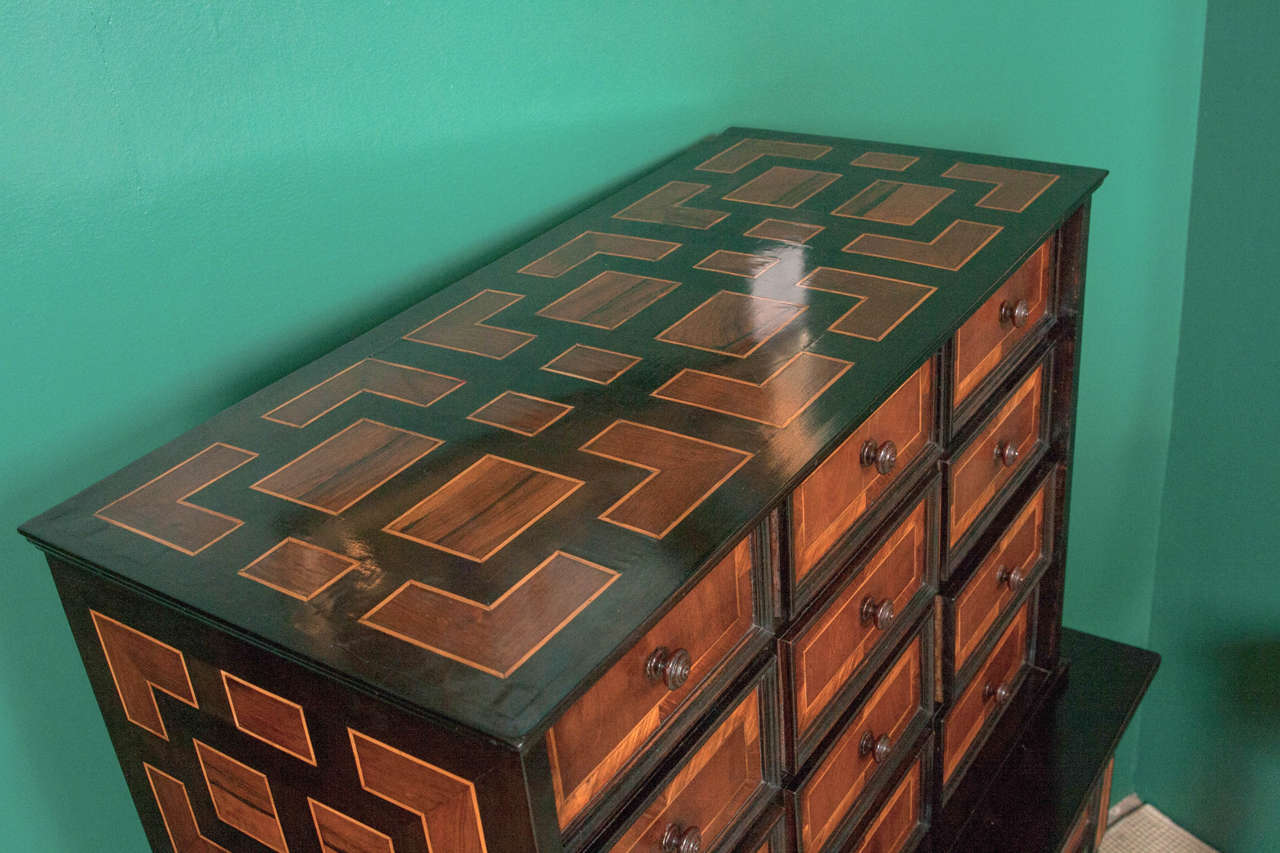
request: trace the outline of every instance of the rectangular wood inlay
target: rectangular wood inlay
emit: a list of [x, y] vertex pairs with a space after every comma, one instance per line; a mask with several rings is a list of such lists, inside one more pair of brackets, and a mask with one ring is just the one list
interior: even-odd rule
[[608, 385], [640, 361], [639, 357], [602, 349], [581, 344], [575, 344], [540, 368], [549, 372], [562, 374], [597, 384]]
[[725, 200], [785, 208], [796, 208], [840, 178], [840, 174], [787, 167], [775, 166], [724, 196]]
[[744, 232], [744, 236], [766, 239], [798, 245], [804, 245], [821, 231], [826, 230], [824, 226], [773, 219], [766, 219]]
[[679, 282], [641, 276], [610, 270], [601, 273], [537, 312], [540, 316], [610, 330], [615, 329], [679, 286]]
[[573, 406], [508, 390], [466, 417], [471, 420], [499, 427], [526, 436], [536, 435], [570, 412]]
[[722, 290], [656, 337], [660, 341], [742, 358], [749, 356], [795, 318], [806, 310], [806, 306], [768, 298]]
[[835, 215], [905, 226], [914, 225], [951, 194], [953, 190], [933, 186], [886, 180], [877, 180], [831, 212]]

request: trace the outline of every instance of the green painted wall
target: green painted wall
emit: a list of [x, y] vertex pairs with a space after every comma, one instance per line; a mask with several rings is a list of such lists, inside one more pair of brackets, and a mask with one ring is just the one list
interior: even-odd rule
[[[0, 284], [10, 320], [0, 346], [6, 384], [0, 421], [0, 526], [11, 527], [496, 254], [595, 195], [707, 133], [736, 122], [1100, 165], [1114, 170], [1095, 205], [1067, 622], [1130, 642], [1145, 642], [1173, 383], [1205, 0], [1084, 0], [1071, 4], [907, 0], [899, 3], [735, 0], [619, 2], [254, 3], [103, 4], [35, 0], [0, 8]], [[0, 539], [5, 578], [0, 649], [0, 824], [12, 849], [139, 852], [145, 845], [49, 581], [38, 555], [12, 534]], [[1116, 789], [1132, 788], [1133, 754], [1126, 748]]]
[[1280, 32], [1280, 6], [1269, 0], [1248, 3], [1212, 1], [1209, 7], [1181, 337], [1150, 643], [1164, 654], [1163, 669], [1146, 702], [1138, 779], [1142, 794], [1219, 849], [1233, 853], [1270, 853], [1280, 847], [1280, 695], [1280, 524], [1275, 520], [1280, 503], [1280, 351], [1278, 347], [1280, 243], [1273, 232], [1280, 170], [1273, 152], [1280, 133], [1280, 76], [1274, 47]]

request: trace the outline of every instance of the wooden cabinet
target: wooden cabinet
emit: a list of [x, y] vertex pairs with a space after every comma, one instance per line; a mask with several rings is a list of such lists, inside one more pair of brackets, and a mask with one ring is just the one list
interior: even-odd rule
[[343, 850], [385, 852], [627, 851], [950, 851], [988, 769], [1000, 761], [1065, 667], [1059, 648], [1081, 299], [1090, 197], [1105, 175], [1098, 170], [864, 141], [737, 129], [709, 138], [584, 211], [25, 524], [21, 531], [47, 553], [66, 613], [151, 844], [159, 851]]

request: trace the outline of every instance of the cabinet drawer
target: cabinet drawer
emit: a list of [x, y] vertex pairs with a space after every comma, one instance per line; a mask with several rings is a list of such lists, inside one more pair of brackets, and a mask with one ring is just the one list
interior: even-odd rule
[[968, 532], [979, 515], [1000, 491], [1031, 459], [1042, 434], [1044, 398], [1045, 363], [1041, 362], [1012, 393], [980, 432], [950, 464], [950, 511], [949, 531], [951, 543], [955, 544]]
[[958, 409], [981, 384], [1038, 325], [1047, 312], [1050, 302], [1052, 270], [1052, 239], [1043, 244], [955, 333], [955, 347], [953, 406]]
[[858, 521], [881, 494], [893, 484], [929, 444], [934, 433], [934, 363], [930, 358], [806, 478], [792, 495], [792, 535], [794, 551], [794, 582], [800, 584], [832, 547]]
[[[732, 828], [739, 814], [765, 785], [762, 742], [764, 690], [777, 684], [767, 679], [746, 695], [688, 758], [645, 809], [627, 827], [609, 850], [618, 852], [680, 850], [682, 841], [691, 849], [713, 850], [726, 830]], [[694, 848], [693, 838], [701, 842]]]
[[547, 734], [547, 746], [559, 821], [562, 830], [586, 807], [688, 702], [754, 630], [752, 583], [754, 537], [748, 536], [712, 570], [560, 717]]
[[1002, 691], [1013, 691], [1029, 648], [1031, 598], [1028, 598], [989, 656], [950, 711], [944, 723], [943, 766], [943, 781], [945, 785], [987, 723], [999, 714], [1008, 697]]
[[854, 809], [880, 767], [893, 764], [893, 755], [906, 744], [903, 738], [917, 715], [925, 707], [922, 686], [922, 668], [925, 657], [922, 635], [911, 642], [815, 768], [796, 794], [801, 851], [820, 851]]
[[1020, 589], [1029, 582], [1041, 558], [1047, 555], [1049, 541], [1047, 536], [1049, 479], [1040, 486], [983, 560], [955, 600], [955, 671], [960, 672], [992, 628], [1007, 611], [1015, 600]]
[[929, 564], [931, 557], [928, 494], [924, 497], [878, 549], [794, 638], [781, 644], [792, 672], [796, 739], [802, 742], [822, 713], [861, 670], [866, 660], [890, 638], [891, 623], [901, 614], [930, 577]]
[[902, 853], [920, 824], [923, 813], [923, 770], [921, 762], [916, 760], [881, 809], [855, 848], [856, 853]]

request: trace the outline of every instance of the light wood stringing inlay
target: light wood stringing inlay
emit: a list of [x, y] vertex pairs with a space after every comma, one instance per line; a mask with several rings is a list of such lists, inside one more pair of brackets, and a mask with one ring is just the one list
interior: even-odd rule
[[760, 384], [698, 370], [685, 368], [653, 392], [652, 396], [776, 427], [786, 427], [847, 372], [853, 363], [805, 351], [796, 354]]
[[132, 723], [167, 741], [169, 737], [154, 694], [158, 690], [194, 708], [199, 707], [183, 653], [175, 648], [96, 611], [90, 610], [91, 618], [126, 717]]
[[264, 419], [299, 428], [305, 427], [324, 415], [363, 393], [379, 396], [419, 407], [427, 407], [465, 384], [463, 380], [405, 365], [392, 363], [373, 358], [365, 358], [262, 415]]
[[601, 273], [536, 313], [549, 318], [609, 330], [615, 329], [679, 286], [680, 282], [646, 277], [612, 270]]
[[694, 268], [751, 279], [757, 278], [780, 261], [777, 257], [766, 255], [759, 255], [723, 250], [716, 250], [695, 264]]
[[418, 816], [428, 850], [452, 853], [486, 853], [487, 849], [474, 786], [472, 782], [352, 729], [347, 729], [361, 786], [366, 791]]
[[850, 722], [797, 793], [798, 815], [803, 851], [818, 851], [831, 836], [877, 772], [878, 766], [871, 756], [859, 755], [859, 742], [864, 732], [871, 731], [876, 738], [887, 733], [895, 745], [899, 745], [902, 737], [922, 704], [921, 688], [923, 657], [922, 642], [918, 640], [910, 644], [880, 683], [862, 711]]
[[656, 340], [745, 359], [806, 310], [807, 306], [768, 298], [722, 290], [704, 302], [680, 320], [656, 336]]
[[484, 562], [562, 502], [583, 485], [583, 481], [502, 457], [487, 454], [384, 527], [385, 532], [477, 562]]
[[538, 259], [521, 268], [520, 273], [551, 278], [558, 277], [597, 255], [604, 255], [650, 261], [660, 260], [679, 247], [681, 243], [610, 233], [587, 231]]
[[223, 670], [221, 676], [234, 723], [237, 729], [254, 738], [313, 766], [317, 764], [303, 708], [296, 703], [229, 673]]
[[416, 581], [408, 581], [360, 619], [362, 624], [499, 678], [507, 678], [603, 592], [617, 577], [616, 571], [557, 550], [493, 602], [486, 605]]
[[359, 564], [356, 560], [295, 538], [291, 537], [283, 540], [238, 572], [242, 576], [302, 601], [309, 601], [339, 580]]
[[550, 400], [507, 390], [466, 417], [470, 420], [494, 426], [525, 436], [536, 435], [569, 413], [575, 407]]
[[441, 440], [367, 419], [360, 419], [315, 447], [253, 484], [251, 488], [331, 515], [340, 514], [441, 445]]
[[216, 814], [221, 821], [279, 853], [289, 853], [267, 776], [195, 738], [194, 743], [197, 755]]
[[234, 517], [198, 506], [187, 501], [192, 495], [257, 457], [257, 453], [217, 442], [97, 511], [95, 517], [193, 557], [239, 527], [244, 522]]
[[1002, 231], [1002, 226], [956, 219], [931, 241], [921, 241], [870, 233], [861, 234], [844, 247], [843, 251], [890, 259], [918, 265], [954, 271], [959, 270], [996, 236]]
[[678, 433], [625, 420], [617, 420], [583, 445], [581, 451], [649, 471], [648, 475], [599, 516], [602, 520], [660, 540], [744, 465], [754, 454]]
[[698, 170], [725, 173], [734, 173], [763, 157], [783, 157], [808, 160], [819, 159], [831, 151], [830, 146], [779, 140], [771, 140], [748, 138], [739, 141], [695, 167]]
[[922, 768], [920, 763], [916, 761], [882, 808], [879, 815], [865, 833], [864, 839], [857, 849], [857, 853], [900, 853], [919, 822], [922, 798], [921, 794]]
[[881, 179], [874, 182], [847, 201], [832, 211], [833, 215], [867, 220], [903, 226], [913, 226], [955, 191], [950, 189], [933, 186]]
[[761, 742], [760, 691], [759, 687], [742, 701], [715, 730], [610, 849], [614, 853], [661, 850], [661, 835], [673, 819], [685, 826], [699, 826], [704, 849], [714, 849], [719, 838], [764, 782]]
[[836, 181], [842, 176], [838, 173], [824, 172], [780, 166], [775, 166], [724, 196], [725, 200], [768, 206], [795, 209]]
[[671, 181], [615, 214], [612, 218], [653, 223], [703, 230], [710, 228], [728, 216], [728, 212], [688, 207], [684, 204], [697, 195], [709, 189], [710, 185], [681, 181]]
[[[584, 809], [685, 705], [732, 652], [753, 631], [752, 540], [749, 536], [718, 564], [582, 696], [559, 719], [546, 735], [560, 827], [564, 829]], [[663, 682], [650, 680], [645, 673], [646, 658], [657, 648], [686, 649], [692, 658], [691, 677], [678, 690], [670, 691]]]
[[199, 829], [186, 787], [181, 781], [145, 762], [143, 766], [169, 839], [175, 853], [230, 853], [224, 847], [205, 838]]
[[828, 267], [818, 267], [797, 283], [798, 287], [854, 297], [859, 301], [829, 326], [830, 331], [873, 341], [881, 341], [908, 316], [936, 291], [935, 287], [897, 279]]
[[825, 226], [794, 222], [776, 219], [765, 219], [745, 232], [744, 235], [761, 239], [765, 239], [797, 245], [804, 245], [821, 231], [825, 230]]
[[395, 853], [391, 838], [367, 825], [308, 796], [308, 804], [321, 848], [321, 853]]
[[607, 386], [640, 361], [639, 357], [575, 343], [554, 359], [540, 368], [546, 371], [564, 375]]
[[868, 151], [851, 161], [851, 165], [882, 170], [903, 172], [921, 159], [916, 156], [897, 154], [885, 152], [872, 152]]
[[1058, 179], [1059, 175], [1053, 174], [958, 162], [943, 173], [942, 177], [995, 184], [994, 188], [975, 204], [980, 207], [1019, 213], [1023, 212]]
[[468, 353], [498, 360], [504, 359], [534, 339], [537, 335], [493, 325], [484, 322], [525, 297], [521, 294], [485, 289], [404, 336], [404, 339], [427, 345]]

